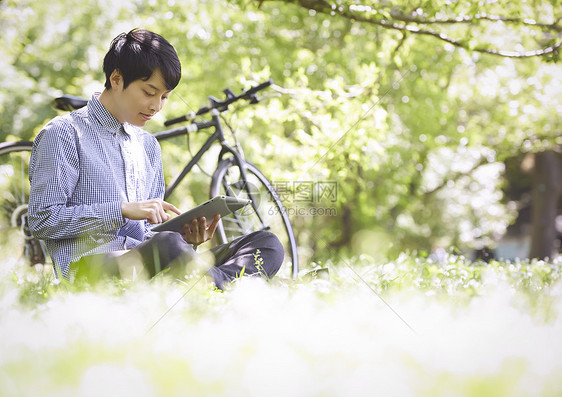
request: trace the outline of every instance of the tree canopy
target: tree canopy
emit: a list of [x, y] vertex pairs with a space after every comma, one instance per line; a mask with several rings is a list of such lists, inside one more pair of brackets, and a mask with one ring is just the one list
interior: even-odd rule
[[[162, 120], [202, 106], [207, 95], [219, 96], [223, 88], [241, 89], [271, 77], [275, 82], [259, 106], [239, 107], [227, 115], [246, 151], [246, 155], [286, 191], [288, 208], [305, 209], [305, 215], [293, 217], [304, 257], [339, 250], [389, 256], [405, 249], [427, 250], [454, 245], [464, 250], [493, 244], [516, 217], [517, 203], [505, 200], [502, 190], [505, 159], [521, 153], [541, 151], [561, 145], [562, 75], [558, 57], [560, 38], [559, 2], [403, 2], [253, 1], [105, 1], [89, 3], [63, 0], [50, 4], [36, 0], [0, 2], [0, 27], [4, 35], [1, 50], [0, 139], [32, 138], [44, 122], [55, 114], [49, 102], [62, 93], [87, 96], [102, 86], [101, 60], [113, 37], [138, 25], [161, 33], [177, 48], [183, 67], [183, 78], [160, 118], [147, 128], [153, 131], [162, 129]], [[166, 147], [169, 173], [186, 155], [185, 147]], [[208, 179], [202, 174], [194, 176], [191, 192], [199, 200], [207, 194]], [[305, 189], [336, 184], [337, 196], [307, 197]], [[335, 208], [336, 215], [311, 216], [311, 208]], [[204, 160], [201, 168], [212, 171], [213, 159]], [[193, 148], [201, 138], [193, 137]]]
[[[379, 26], [386, 29], [402, 32], [405, 39], [407, 34], [426, 35], [455, 46], [477, 52], [507, 57], [519, 58], [539, 56], [548, 56], [548, 59], [557, 60], [562, 42], [559, 37], [562, 30], [560, 23], [562, 17], [556, 13], [559, 1], [543, 1], [529, 2], [525, 0], [506, 3], [491, 1], [423, 1], [419, 2], [403, 1], [390, 2], [386, 1], [360, 1], [290, 0], [282, 0], [288, 3], [298, 5], [311, 11], [333, 16], [338, 16], [352, 21]], [[538, 49], [526, 49], [525, 45], [539, 47]], [[265, 0], [254, 0], [260, 7]], [[514, 49], [503, 48], [505, 46], [514, 47]], [[497, 37], [500, 32], [500, 41]]]

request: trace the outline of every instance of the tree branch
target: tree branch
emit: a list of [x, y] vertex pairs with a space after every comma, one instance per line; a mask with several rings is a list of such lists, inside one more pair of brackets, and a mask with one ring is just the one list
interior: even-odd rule
[[406, 32], [402, 32], [402, 37], [400, 41], [396, 47], [393, 51], [392, 54], [393, 54], [392, 59], [397, 54], [400, 48], [401, 48], [405, 41], [407, 37], [407, 33]]
[[469, 176], [480, 167], [491, 163], [485, 158], [481, 157], [479, 161], [472, 166], [469, 170], [464, 172], [460, 171], [454, 173], [448, 177], [446, 176], [440, 185], [431, 190], [423, 192], [423, 194], [426, 199], [434, 195], [440, 191], [447, 186], [447, 182], [452, 181], [456, 181], [462, 177]]
[[494, 15], [489, 15], [485, 13], [477, 14], [473, 16], [463, 16], [446, 19], [427, 19], [420, 16], [418, 17], [401, 13], [402, 12], [391, 11], [391, 15], [394, 19], [406, 22], [429, 25], [430, 24], [449, 24], [472, 23], [478, 21], [501, 22], [527, 26], [532, 27], [537, 27], [549, 30], [553, 30], [558, 32], [562, 32], [562, 26], [558, 25], [559, 19], [555, 22], [550, 24], [543, 23], [539, 23], [532, 19], [528, 18], [523, 19], [519, 18], [510, 18]]
[[[459, 39], [455, 39], [445, 34], [432, 29], [422, 28], [409, 24], [398, 23], [392, 20], [367, 17], [354, 12], [354, 9], [360, 9], [365, 6], [340, 6], [332, 5], [324, 0], [269, 0], [272, 1], [281, 1], [293, 4], [297, 4], [304, 8], [315, 10], [317, 12], [332, 15], [339, 15], [349, 20], [380, 26], [384, 28], [417, 34], [430, 36], [460, 48], [481, 53], [511, 58], [526, 58], [558, 53], [559, 49], [562, 45], [562, 41], [558, 41], [548, 47], [531, 51], [521, 52], [492, 49], [490, 48], [480, 47], [470, 48], [468, 44]], [[392, 17], [399, 20], [401, 18], [405, 21], [422, 24], [435, 24], [468, 23], [478, 20], [486, 20], [496, 22], [508, 22], [517, 23], [529, 26], [538, 26], [544, 28], [548, 28], [557, 32], [561, 32], [562, 28], [558, 25], [560, 18], [553, 24], [538, 24], [533, 20], [500, 17], [481, 14], [474, 17], [462, 17], [446, 20], [435, 20], [411, 17], [401, 13], [391, 12]]]
[[542, 49], [521, 53], [513, 51], [507, 51], [478, 47], [470, 49], [468, 46], [458, 39], [454, 39], [445, 34], [429, 29], [422, 29], [418, 27], [409, 25], [405, 25], [385, 20], [379, 20], [356, 15], [348, 11], [339, 9], [337, 13], [345, 18], [360, 22], [378, 25], [382, 27], [401, 31], [405, 31], [417, 34], [431, 36], [460, 48], [493, 55], [512, 58], [523, 58], [547, 55], [556, 51], [562, 46], [562, 42], [558, 42], [552, 46]]

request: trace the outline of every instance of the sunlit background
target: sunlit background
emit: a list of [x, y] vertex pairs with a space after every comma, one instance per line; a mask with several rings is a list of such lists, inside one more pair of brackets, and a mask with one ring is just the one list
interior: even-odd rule
[[[243, 281], [224, 294], [216, 292], [205, 279], [183, 297], [196, 279], [76, 286], [60, 285], [49, 267], [37, 270], [26, 265], [19, 235], [3, 231], [0, 292], [0, 395], [374, 395], [560, 395], [561, 316], [560, 243], [562, 232], [561, 180], [551, 177], [561, 171], [562, 70], [558, 58], [561, 11], [550, 2], [440, 1], [414, 6], [406, 2], [365, 2], [189, 1], [73, 1], [0, 1], [0, 141], [32, 140], [47, 120], [57, 115], [51, 101], [64, 93], [88, 98], [103, 87], [102, 59], [113, 36], [139, 26], [159, 32], [175, 46], [182, 62], [182, 80], [162, 112], [146, 128], [152, 132], [163, 130], [163, 121], [206, 105], [207, 95], [220, 97], [227, 86], [237, 92], [270, 78], [274, 81], [257, 106], [237, 106], [225, 115], [248, 159], [259, 167], [282, 192], [299, 244], [301, 275], [297, 283]], [[217, 146], [207, 156], [171, 200], [184, 210], [208, 199], [210, 176], [216, 166]], [[208, 137], [204, 133], [163, 143], [165, 173], [169, 180]], [[17, 167], [0, 165], [0, 185], [4, 191]], [[542, 208], [553, 202], [555, 216], [544, 216]], [[511, 57], [534, 52], [546, 51], [543, 56]], [[171, 311], [151, 331], [147, 331], [171, 307]], [[335, 196], [321, 189], [336, 185]], [[538, 242], [549, 240], [546, 249], [538, 250]], [[547, 261], [527, 260], [532, 255]]]

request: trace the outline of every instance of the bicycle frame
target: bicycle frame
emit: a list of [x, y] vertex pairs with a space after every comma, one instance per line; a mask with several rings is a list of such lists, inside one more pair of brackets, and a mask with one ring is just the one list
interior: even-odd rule
[[[205, 142], [199, 150], [179, 174], [175, 176], [171, 182], [167, 185], [164, 195], [164, 201], [168, 198], [179, 184], [209, 149], [214, 142], [218, 140], [222, 147], [218, 161], [219, 163], [226, 152], [232, 154], [240, 170], [243, 181], [247, 181], [245, 161], [243, 155], [226, 143], [220, 119], [220, 112], [215, 109], [212, 112], [212, 121], [196, 122], [186, 126], [155, 133], [154, 136], [159, 140], [163, 140], [197, 131], [206, 128], [214, 127], [215, 131]], [[256, 201], [248, 185], [246, 184], [245, 188], [254, 206]], [[263, 225], [264, 221], [258, 211], [255, 211]]]
[[213, 115], [213, 119], [211, 121], [201, 122], [197, 122], [190, 125], [168, 130], [162, 131], [154, 134], [157, 140], [163, 140], [197, 131], [206, 128], [215, 127], [215, 131], [207, 140], [195, 155], [184, 168], [166, 187], [164, 195], [164, 199], [167, 199], [178, 185], [198, 162], [206, 151], [207, 152], [214, 142], [218, 139], [223, 145], [224, 139], [224, 135], [219, 121], [218, 123], [218, 115]]
[[[173, 179], [165, 188], [164, 199], [168, 198], [215, 142], [219, 141], [221, 150], [218, 156], [217, 167], [212, 177], [210, 195], [224, 194], [232, 196], [237, 196], [223, 177], [230, 167], [237, 167], [239, 171], [238, 179], [242, 184], [241, 188], [245, 191], [252, 204], [253, 209], [259, 223], [258, 230], [270, 230], [269, 222], [259, 208], [260, 200], [256, 200], [256, 194], [252, 190], [252, 185], [248, 181], [248, 175], [251, 171], [255, 175], [261, 175], [259, 171], [252, 171], [253, 165], [246, 162], [241, 148], [232, 147], [226, 142], [220, 118], [221, 111], [217, 109], [211, 109], [211, 121], [193, 122], [189, 125], [155, 133], [154, 135], [159, 141], [178, 136], [184, 135], [204, 129], [214, 127], [214, 131], [188, 163]], [[282, 220], [287, 236], [285, 249], [289, 252], [292, 259], [292, 278], [296, 279], [298, 272], [298, 255], [296, 251], [296, 241], [289, 221], [285, 214]], [[277, 203], [277, 207], [282, 206], [278, 197], [267, 178], [262, 175], [261, 182], [267, 189]], [[224, 243], [227, 239], [221, 222], [218, 229], [220, 236], [219, 240]], [[225, 194], [216, 189], [216, 181], [220, 181], [225, 190]], [[233, 213], [234, 218], [238, 223], [242, 224], [237, 214]], [[225, 154], [231, 154], [232, 157], [224, 158]], [[184, 119], [177, 122], [188, 121]]]

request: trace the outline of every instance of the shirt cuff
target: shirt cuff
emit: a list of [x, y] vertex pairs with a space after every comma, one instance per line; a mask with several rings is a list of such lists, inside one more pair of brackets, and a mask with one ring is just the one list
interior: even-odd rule
[[107, 203], [103, 203], [99, 204], [99, 210], [101, 214], [101, 218], [103, 221], [103, 227], [108, 231], [122, 227], [125, 223], [125, 220], [122, 214], [120, 202], [111, 202]]
[[152, 231], [149, 223], [147, 222], [149, 221], [145, 221], [145, 240], [147, 240], [153, 237], [157, 232]]

